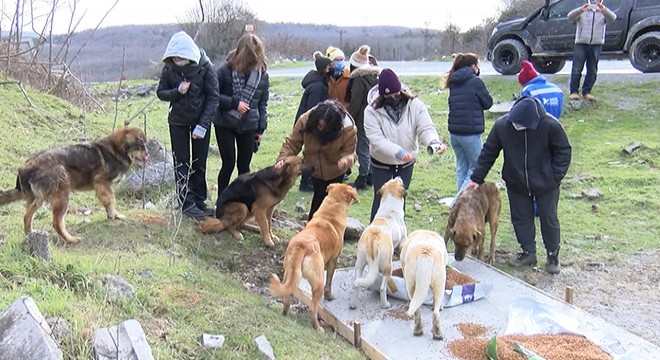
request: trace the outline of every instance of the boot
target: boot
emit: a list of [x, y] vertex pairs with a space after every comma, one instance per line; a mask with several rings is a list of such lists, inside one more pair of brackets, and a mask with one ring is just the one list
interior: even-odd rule
[[197, 221], [201, 221], [205, 219], [206, 215], [204, 211], [203, 211], [193, 203], [187, 206], [188, 207], [184, 206], [182, 210], [182, 214], [187, 217]]
[[515, 267], [519, 267], [527, 265], [536, 265], [537, 261], [536, 252], [531, 252], [523, 251], [519, 253], [518, 253], [516, 257], [516, 258], [511, 261], [510, 260], [510, 265], [514, 266]]
[[555, 275], [560, 273], [560, 265], [558, 259], [558, 253], [558, 249], [547, 253], [547, 259], [545, 271], [551, 274]]
[[206, 216], [215, 216], [215, 207], [211, 206], [212, 207], [207, 206], [205, 202], [203, 201], [198, 201], [197, 200], [196, 205], [199, 209], [203, 211]]
[[353, 187], [357, 190], [363, 190], [367, 188], [367, 176], [365, 175], [359, 175], [356, 179], [351, 185]]

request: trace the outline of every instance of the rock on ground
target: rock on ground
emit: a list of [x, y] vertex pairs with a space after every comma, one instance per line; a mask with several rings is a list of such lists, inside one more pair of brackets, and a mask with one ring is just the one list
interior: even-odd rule
[[93, 340], [93, 351], [95, 360], [115, 360], [119, 359], [134, 360], [153, 360], [154, 358], [139, 321], [132, 319], [115, 326], [97, 329], [94, 333]]

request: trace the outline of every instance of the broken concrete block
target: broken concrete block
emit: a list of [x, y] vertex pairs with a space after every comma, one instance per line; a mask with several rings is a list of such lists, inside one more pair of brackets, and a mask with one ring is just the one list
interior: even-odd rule
[[202, 345], [206, 348], [222, 348], [224, 344], [226, 338], [222, 335], [202, 334], [201, 341]]
[[264, 335], [262, 335], [254, 339], [260, 353], [264, 359], [269, 360], [275, 360], [276, 358], [273, 351], [272, 347], [267, 339]]
[[603, 195], [602, 191], [600, 189], [594, 188], [592, 189], [590, 189], [582, 191], [582, 195], [588, 199], [592, 200], [601, 198]]
[[635, 141], [630, 144], [626, 146], [623, 150], [623, 151], [625, 154], [630, 155], [637, 150], [640, 149], [642, 144], [638, 141]]
[[104, 280], [104, 284], [106, 288], [106, 298], [108, 302], [114, 303], [122, 300], [126, 300], [133, 297], [134, 293], [133, 287], [122, 278], [117, 275], [105, 275]]
[[70, 332], [70, 326], [66, 319], [59, 317], [53, 317], [51, 316], [46, 318], [46, 321], [49, 325], [51, 329], [51, 337], [59, 344], [69, 336]]
[[93, 352], [95, 360], [153, 360], [154, 358], [142, 328], [138, 321], [133, 319], [125, 321], [118, 325], [110, 327], [97, 329], [94, 333], [93, 338]]
[[35, 256], [47, 262], [50, 261], [49, 241], [49, 237], [47, 232], [42, 230], [34, 230], [25, 237], [22, 243], [22, 249], [27, 253], [33, 256]]
[[358, 240], [365, 229], [365, 225], [360, 222], [357, 218], [351, 217], [346, 218], [346, 227], [344, 237], [345, 240]]
[[51, 337], [51, 329], [43, 316], [38, 309], [33, 299], [24, 295], [16, 300], [0, 314], [0, 359], [43, 360], [59, 360], [63, 359], [63, 354], [56, 343]]

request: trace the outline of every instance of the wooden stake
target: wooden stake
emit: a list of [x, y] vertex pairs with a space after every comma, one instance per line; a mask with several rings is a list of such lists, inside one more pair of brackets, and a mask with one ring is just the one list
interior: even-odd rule
[[565, 289], [565, 302], [567, 302], [569, 304], [573, 304], [574, 300], [574, 291], [573, 287], [569, 286], [568, 285]]
[[353, 322], [354, 340], [354, 346], [358, 348], [362, 347], [361, 346], [361, 324], [358, 320]]

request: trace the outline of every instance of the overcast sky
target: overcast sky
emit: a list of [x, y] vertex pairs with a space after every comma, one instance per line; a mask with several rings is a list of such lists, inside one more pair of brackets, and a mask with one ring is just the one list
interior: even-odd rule
[[[370, 1], [334, 1], [286, 0], [245, 0], [242, 2], [262, 20], [268, 22], [290, 22], [328, 24], [343, 26], [357, 26], [388, 25], [442, 29], [450, 22], [456, 24], [463, 30], [479, 24], [483, 19], [494, 15], [501, 4], [501, 0], [392, 0]], [[190, 9], [198, 6], [198, 0], [118, 0], [117, 4], [102, 23], [102, 27], [132, 24], [178, 23]], [[77, 19], [86, 11], [78, 30], [94, 28], [117, 0], [78, 0]], [[62, 7], [57, 14], [54, 33], [64, 33], [69, 22], [68, 7]], [[15, 0], [1, 0], [4, 14], [14, 14]], [[7, 30], [9, 23], [5, 16], [1, 23], [3, 30]], [[53, 0], [36, 0], [43, 8]], [[61, 4], [66, 4], [68, 0], [58, 0]]]

